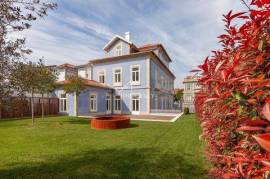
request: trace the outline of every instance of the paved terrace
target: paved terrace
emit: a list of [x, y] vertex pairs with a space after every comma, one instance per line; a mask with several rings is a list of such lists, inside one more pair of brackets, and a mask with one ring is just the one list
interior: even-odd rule
[[[176, 113], [172, 114], [158, 114], [142, 115], [130, 115], [131, 120], [149, 121], [153, 121], [166, 122], [174, 122], [184, 113]], [[95, 115], [88, 113], [90, 114], [83, 114], [79, 115], [79, 117], [88, 118], [92, 119], [91, 118], [107, 116], [113, 116], [111, 115]]]

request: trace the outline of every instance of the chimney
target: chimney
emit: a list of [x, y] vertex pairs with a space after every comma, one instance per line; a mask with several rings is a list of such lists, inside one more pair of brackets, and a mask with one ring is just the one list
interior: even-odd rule
[[131, 40], [131, 36], [130, 32], [125, 32], [125, 39], [130, 42]]

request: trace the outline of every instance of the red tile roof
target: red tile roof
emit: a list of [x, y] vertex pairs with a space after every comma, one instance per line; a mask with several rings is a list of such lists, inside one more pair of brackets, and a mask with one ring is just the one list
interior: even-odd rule
[[[87, 86], [99, 88], [112, 89], [111, 87], [102, 83], [98, 82], [94, 80], [86, 80], [85, 78], [85, 85]], [[68, 80], [64, 80], [62, 81], [58, 81], [57, 84], [59, 85], [63, 85], [69, 83], [69, 82]]]
[[143, 51], [145, 52], [132, 53], [127, 55], [117, 56], [108, 57], [99, 59], [91, 60], [90, 59], [89, 64], [97, 64], [110, 62], [117, 61], [125, 59], [125, 60], [128, 59], [132, 59], [129, 57], [135, 57], [147, 55], [150, 55], [154, 57], [159, 60], [161, 65], [165, 68], [167, 72], [175, 78], [174, 74], [170, 71], [170, 70], [160, 59], [153, 51]]
[[172, 61], [165, 49], [162, 44], [148, 44], [144, 45], [140, 47], [138, 47], [138, 50], [142, 52], [147, 51], [152, 51], [157, 49], [161, 49], [165, 54], [170, 62], [172, 62]]
[[69, 64], [70, 63], [66, 63], [61, 65], [57, 66], [60, 68], [75, 68], [75, 65]]

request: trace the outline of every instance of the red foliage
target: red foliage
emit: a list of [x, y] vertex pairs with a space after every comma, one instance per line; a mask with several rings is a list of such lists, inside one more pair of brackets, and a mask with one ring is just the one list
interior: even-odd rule
[[[207, 152], [214, 167], [211, 173], [214, 178], [270, 178], [270, 110], [269, 106], [270, 102], [270, 0], [251, 0], [248, 12], [233, 13], [233, 10], [224, 16], [225, 28], [226, 33], [219, 36], [222, 49], [217, 51], [213, 51], [213, 57], [207, 57], [203, 64], [197, 67], [202, 71], [199, 83], [202, 87], [201, 91], [197, 93], [195, 101], [196, 111], [203, 130], [203, 136], [206, 140], [208, 145]], [[242, 24], [238, 26], [233, 24], [236, 20]]]

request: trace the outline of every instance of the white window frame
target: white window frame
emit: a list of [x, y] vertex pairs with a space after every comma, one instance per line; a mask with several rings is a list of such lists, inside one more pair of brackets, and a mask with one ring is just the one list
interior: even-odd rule
[[[139, 93], [131, 93], [130, 96], [130, 110], [132, 114], [139, 114], [141, 109], [141, 94]], [[139, 102], [138, 108], [140, 108], [136, 111], [133, 111], [133, 96], [138, 96], [138, 104]]]
[[[131, 65], [130, 68], [130, 81], [131, 85], [140, 85], [141, 74], [140, 65]], [[139, 72], [138, 77], [139, 78], [138, 81], [133, 81], [133, 68], [138, 68], [138, 74]]]
[[[61, 92], [63, 93], [60, 93], [59, 100], [59, 112], [63, 112], [63, 113], [68, 111], [68, 107], [67, 94], [65, 92]], [[62, 110], [62, 108], [61, 104], [64, 104], [60, 101], [65, 101], [66, 107], [65, 105], [66, 109], [67, 110]], [[62, 94], [65, 94], [66, 96], [64, 99], [62, 96]]]
[[[98, 73], [97, 77], [98, 75], [98, 82], [103, 83], [107, 82], [106, 81], [106, 70], [104, 69], [100, 69], [99, 71], [98, 69], [97, 75]], [[100, 76], [103, 75], [104, 77], [104, 82], [101, 82], [100, 80]]]
[[[116, 67], [118, 68], [113, 68], [113, 86], [122, 86], [123, 77], [122, 72], [122, 70], [123, 72], [122, 67]], [[120, 70], [120, 77], [121, 81], [119, 82], [115, 82], [116, 78], [115, 80], [115, 73], [116, 75], [115, 71], [118, 70]]]
[[[114, 105], [113, 104], [114, 108], [115, 109], [113, 109], [115, 114], [120, 114], [122, 110], [122, 96], [120, 95], [114, 95], [114, 101], [113, 99]], [[115, 106], [116, 102], [116, 96], [119, 96], [120, 98], [120, 110], [116, 110], [116, 104]]]
[[[112, 112], [112, 95], [111, 94], [107, 94], [106, 97], [105, 101], [106, 109], [106, 113], [109, 114]], [[109, 101], [109, 108], [110, 108], [108, 111], [107, 106], [107, 101]]]
[[116, 45], [116, 46], [114, 50], [114, 56], [121, 56], [122, 54], [123, 49], [121, 41], [120, 44]]
[[[97, 112], [98, 110], [98, 97], [97, 93], [90, 93], [89, 99], [89, 103], [90, 105], [89, 104], [90, 110], [90, 112]], [[92, 95], [95, 96], [95, 102], [97, 102], [92, 104], [95, 104], [93, 109], [92, 110], [91, 101], [92, 100], [91, 97]]]

